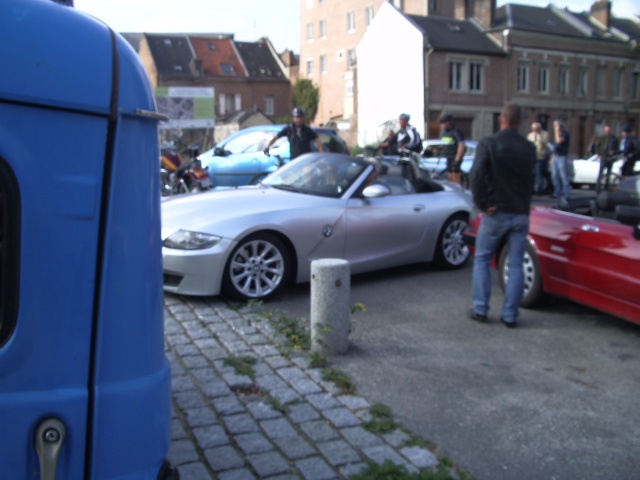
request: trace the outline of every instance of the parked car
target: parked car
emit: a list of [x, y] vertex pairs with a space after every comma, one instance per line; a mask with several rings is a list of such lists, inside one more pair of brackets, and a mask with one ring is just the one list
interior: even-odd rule
[[623, 179], [609, 191], [602, 191], [598, 194], [597, 201], [599, 209], [606, 211], [614, 211], [618, 205], [636, 206], [640, 207], [640, 174]]
[[472, 206], [471, 197], [460, 186], [428, 179], [416, 180], [399, 166], [392, 168], [370, 185], [376, 175], [375, 166], [366, 160], [334, 153], [312, 153], [301, 156], [270, 175], [260, 185], [205, 192], [196, 196], [167, 197], [162, 206], [162, 226], [164, 285], [165, 291], [190, 295], [216, 295], [222, 293], [236, 300], [266, 299], [281, 292], [289, 282], [309, 282], [311, 260], [325, 258], [342, 258], [348, 260], [353, 274], [408, 264], [434, 261], [443, 268], [461, 268], [471, 255], [462, 240]]
[[0, 44], [4, 45], [1, 65], [6, 74], [0, 76], [0, 436], [0, 477], [4, 479], [84, 479], [99, 480], [146, 479], [173, 480], [180, 476], [166, 461], [170, 444], [172, 416], [170, 367], [165, 355], [161, 264], [158, 126], [161, 116], [157, 114], [151, 87], [139, 57], [124, 38], [103, 23], [66, 5], [40, 0], [3, 0], [0, 4]]
[[[432, 177], [446, 179], [447, 175], [446, 169], [447, 165], [447, 161], [445, 157], [441, 156], [441, 151], [443, 144], [440, 139], [428, 139], [423, 141], [423, 151], [422, 156], [425, 157], [421, 160], [420, 167], [429, 172]], [[467, 189], [469, 185], [469, 174], [475, 157], [475, 153], [477, 146], [477, 142], [473, 140], [465, 140], [466, 149], [461, 166], [462, 176], [462, 185]]]
[[[534, 206], [531, 211], [529, 232], [524, 261], [524, 292], [521, 306], [530, 308], [542, 303], [546, 294], [555, 294], [636, 323], [640, 323], [640, 233], [640, 207], [618, 205], [612, 218], [603, 218], [549, 207]], [[503, 290], [508, 278], [507, 247], [504, 243], [500, 247], [494, 263], [499, 273], [499, 282]], [[471, 222], [471, 230], [465, 234], [466, 243], [472, 247], [482, 219], [481, 214]]]
[[[214, 187], [234, 187], [249, 184], [258, 178], [274, 171], [290, 161], [289, 141], [286, 137], [280, 138], [270, 149], [270, 157], [263, 153], [268, 143], [285, 125], [260, 125], [246, 128], [235, 133], [217, 144], [211, 149], [198, 157], [202, 163], [203, 167], [207, 167]], [[318, 135], [324, 146], [324, 150], [337, 153], [350, 154], [350, 150], [335, 130], [327, 128], [311, 127]], [[316, 144], [312, 142], [312, 152], [317, 150]]]
[[[598, 155], [593, 155], [586, 159], [574, 159], [572, 162], [573, 168], [573, 172], [570, 172], [571, 184], [577, 188], [584, 186], [595, 187], [598, 181], [598, 177], [600, 166], [600, 161]], [[620, 180], [620, 171], [623, 161], [621, 160], [614, 161], [609, 180], [609, 185], [616, 185]]]

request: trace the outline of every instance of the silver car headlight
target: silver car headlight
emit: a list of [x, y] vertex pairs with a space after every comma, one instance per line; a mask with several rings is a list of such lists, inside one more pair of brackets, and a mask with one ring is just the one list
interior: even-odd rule
[[183, 230], [178, 230], [163, 241], [163, 246], [167, 248], [186, 250], [194, 250], [210, 248], [220, 241], [221, 237], [199, 232], [195, 232]]

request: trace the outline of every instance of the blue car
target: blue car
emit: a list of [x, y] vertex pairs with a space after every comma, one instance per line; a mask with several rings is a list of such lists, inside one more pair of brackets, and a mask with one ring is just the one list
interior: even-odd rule
[[102, 23], [70, 7], [44, 0], [1, 0], [0, 5], [0, 42], [3, 46], [0, 81], [0, 361], [0, 479], [169, 480], [179, 478], [166, 460], [170, 442], [171, 420], [171, 375], [164, 349], [159, 177], [157, 132], [159, 120], [152, 91], [141, 62], [126, 40]]
[[[203, 167], [207, 167], [214, 187], [234, 187], [248, 184], [276, 170], [281, 166], [290, 161], [290, 154], [288, 138], [284, 137], [275, 142], [270, 149], [271, 156], [264, 155], [264, 151], [269, 141], [286, 125], [261, 125], [251, 127], [241, 130], [218, 143], [215, 147], [199, 156]], [[349, 149], [345, 143], [334, 130], [328, 128], [312, 127], [318, 135], [324, 146], [325, 151], [349, 154]], [[312, 151], [316, 151], [316, 144], [311, 143]]]

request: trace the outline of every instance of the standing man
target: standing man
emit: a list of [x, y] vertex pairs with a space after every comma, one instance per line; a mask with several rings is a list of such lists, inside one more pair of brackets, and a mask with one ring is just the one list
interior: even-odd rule
[[554, 153], [552, 158], [554, 191], [553, 197], [563, 198], [567, 199], [570, 195], [569, 160], [568, 156], [570, 141], [570, 135], [562, 121], [558, 119], [553, 122], [554, 130]]
[[415, 127], [409, 124], [410, 114], [402, 113], [399, 117], [399, 124], [400, 128], [394, 137], [388, 139], [379, 146], [383, 151], [388, 148], [394, 145], [398, 149], [403, 147], [414, 152], [420, 153], [422, 150], [422, 142], [420, 134]]
[[441, 154], [447, 158], [447, 172], [449, 180], [456, 183], [461, 184], [461, 166], [466, 147], [464, 135], [454, 124], [454, 118], [450, 113], [445, 113], [440, 116], [439, 121], [442, 131], [441, 139], [443, 143]]
[[548, 132], [542, 130], [540, 123], [534, 122], [531, 126], [531, 131], [526, 138], [534, 144], [536, 151], [535, 184], [534, 192], [539, 195], [543, 195], [545, 192], [548, 175], [548, 149], [549, 139]]
[[306, 113], [304, 109], [296, 106], [293, 110], [293, 123], [286, 126], [271, 139], [263, 152], [269, 157], [269, 149], [274, 142], [279, 138], [286, 136], [288, 138], [290, 147], [290, 159], [292, 160], [300, 155], [311, 152], [311, 142], [315, 141], [319, 152], [323, 152], [323, 145], [317, 134], [309, 126], [305, 124]]
[[490, 265], [502, 238], [508, 241], [508, 262], [509, 274], [500, 321], [509, 328], [516, 327], [524, 286], [523, 262], [529, 227], [529, 219], [536, 154], [534, 145], [517, 131], [522, 121], [520, 106], [513, 104], [506, 104], [499, 118], [500, 131], [482, 140], [478, 146], [471, 172], [471, 187], [474, 203], [483, 214], [475, 245], [475, 254], [472, 281], [472, 307], [469, 312], [469, 318], [479, 322], [487, 322], [492, 281]]
[[634, 168], [636, 160], [640, 158], [640, 145], [637, 138], [633, 133], [631, 126], [628, 125], [624, 127], [622, 134], [622, 141], [620, 147], [621, 152], [624, 162], [621, 169], [621, 178], [633, 175], [634, 173]]
[[595, 191], [600, 192], [604, 182], [604, 189], [609, 190], [610, 177], [615, 154], [619, 151], [619, 142], [617, 137], [613, 135], [611, 127], [609, 125], [605, 125], [603, 135], [598, 140], [596, 146], [596, 152], [598, 155], [600, 162], [600, 167]]

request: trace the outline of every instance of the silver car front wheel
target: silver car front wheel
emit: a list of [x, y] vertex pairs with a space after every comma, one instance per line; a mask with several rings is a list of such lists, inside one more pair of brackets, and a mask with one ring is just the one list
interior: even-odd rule
[[460, 268], [466, 263], [470, 256], [470, 251], [464, 241], [463, 236], [468, 227], [467, 217], [462, 214], [456, 214], [449, 218], [445, 223], [442, 229], [438, 240], [435, 258], [436, 263], [441, 267], [448, 269], [455, 269]]
[[230, 256], [225, 269], [222, 287], [223, 293], [234, 300], [245, 301], [251, 299], [258, 299], [263, 300], [276, 295], [285, 287], [290, 273], [290, 260], [289, 253], [282, 241], [272, 234], [260, 233], [248, 237], [241, 241]]

